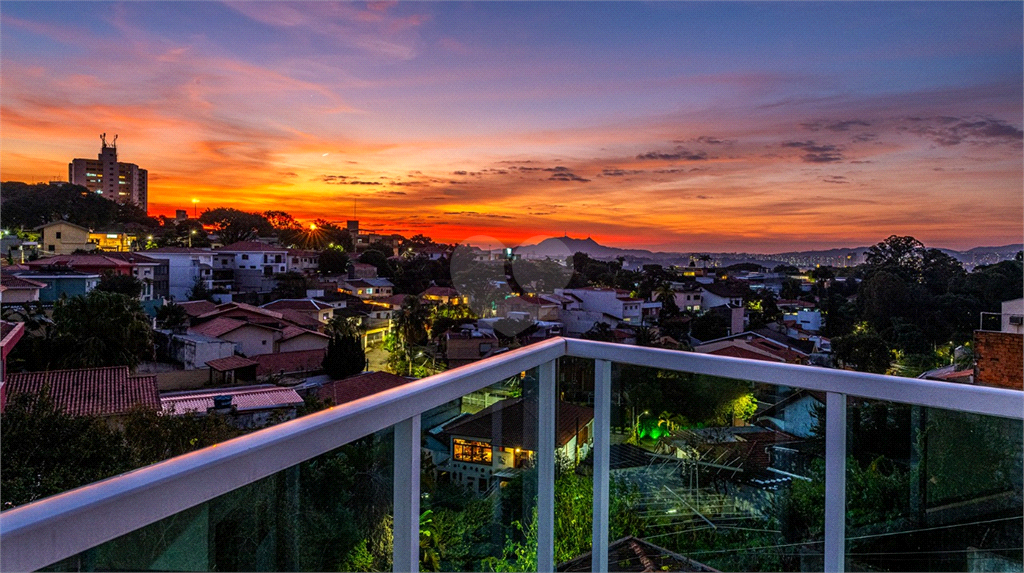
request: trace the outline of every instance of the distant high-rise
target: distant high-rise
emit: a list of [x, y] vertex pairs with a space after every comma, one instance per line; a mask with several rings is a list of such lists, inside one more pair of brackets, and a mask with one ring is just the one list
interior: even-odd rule
[[133, 203], [148, 211], [148, 172], [134, 164], [117, 162], [116, 134], [108, 146], [105, 133], [100, 135], [102, 144], [101, 151], [97, 160], [76, 158], [69, 165], [69, 183], [83, 186], [107, 199], [120, 203]]

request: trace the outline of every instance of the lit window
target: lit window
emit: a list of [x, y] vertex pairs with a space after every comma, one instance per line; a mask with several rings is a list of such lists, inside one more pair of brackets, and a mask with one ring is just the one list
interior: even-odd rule
[[482, 442], [470, 441], [455, 438], [453, 441], [453, 455], [455, 460], [466, 462], [481, 464], [490, 464], [492, 460], [492, 452], [490, 444]]

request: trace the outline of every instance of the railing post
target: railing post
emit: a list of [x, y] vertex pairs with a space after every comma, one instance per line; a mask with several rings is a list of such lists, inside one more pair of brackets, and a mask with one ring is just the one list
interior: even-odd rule
[[421, 437], [421, 418], [419, 414], [394, 425], [394, 474], [393, 493], [394, 497], [393, 534], [393, 572], [408, 572], [419, 571], [419, 529], [420, 507]]
[[592, 572], [608, 572], [609, 516], [610, 447], [611, 361], [597, 359], [595, 365], [594, 455], [592, 554]]
[[824, 572], [844, 572], [845, 566], [846, 475], [847, 415], [846, 394], [828, 392], [826, 406], [826, 426], [825, 449], [826, 465], [825, 469], [824, 548]]
[[537, 572], [554, 572], [554, 498], [556, 423], [557, 386], [556, 375], [556, 361], [552, 360], [539, 366], [538, 411], [539, 424], [538, 433], [538, 454], [537, 474], [538, 484], [537, 517], [538, 521]]

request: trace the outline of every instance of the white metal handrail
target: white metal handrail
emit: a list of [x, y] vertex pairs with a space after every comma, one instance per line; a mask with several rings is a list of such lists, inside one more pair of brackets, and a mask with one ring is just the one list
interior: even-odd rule
[[[830, 411], [845, 403], [846, 395], [1024, 420], [1024, 392], [698, 354], [579, 340], [556, 338], [471, 364], [353, 402], [250, 434], [212, 447], [0, 513], [0, 571], [34, 570], [74, 555], [385, 428], [396, 426], [396, 442], [409, 452], [419, 447], [419, 414], [531, 368], [541, 366], [541, 408], [554, 411], [554, 361], [563, 355], [591, 359], [605, 365], [596, 369], [596, 387], [608, 392], [607, 367], [612, 362], [712, 375], [828, 392]], [[403, 500], [402, 522], [395, 513], [396, 565], [417, 563], [415, 531], [419, 511], [418, 480], [407, 474], [418, 471], [407, 462], [399, 466], [396, 452], [395, 497]], [[829, 416], [826, 449], [826, 482], [830, 492], [845, 490], [845, 417]], [[842, 570], [844, 521], [842, 496], [826, 499], [826, 570]], [[539, 547], [538, 563], [542, 571], [552, 569], [553, 489], [541, 487], [538, 503], [539, 537], [546, 545]], [[607, 471], [595, 464], [594, 548], [607, 544], [607, 510]], [[545, 452], [553, 452], [554, 424], [542, 422], [539, 477], [553, 482], [553, 460], [545, 460]], [[594, 551], [595, 568], [607, 567], [605, 552]], [[598, 430], [608, 422], [595, 420], [595, 441], [608, 440]]]

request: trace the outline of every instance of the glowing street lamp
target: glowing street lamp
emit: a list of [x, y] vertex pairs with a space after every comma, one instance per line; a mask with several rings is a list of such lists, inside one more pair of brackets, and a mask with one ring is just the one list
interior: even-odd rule
[[197, 205], [199, 201], [199, 200], [194, 198], [190, 201], [193, 203], [194, 209], [194, 218], [197, 218]]

